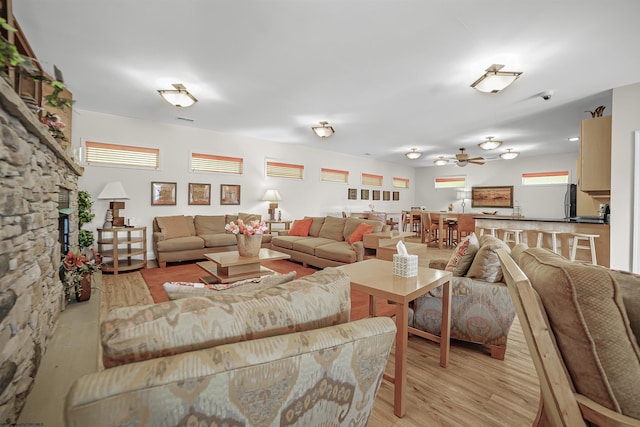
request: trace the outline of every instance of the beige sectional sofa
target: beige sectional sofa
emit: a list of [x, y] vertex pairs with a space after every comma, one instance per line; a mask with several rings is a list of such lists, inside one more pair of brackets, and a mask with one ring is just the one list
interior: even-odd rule
[[364, 256], [364, 246], [362, 241], [358, 241], [351, 244], [347, 242], [351, 235], [362, 222], [373, 226], [373, 233], [390, 230], [390, 226], [380, 221], [355, 218], [343, 218], [327, 216], [328, 217], [314, 217], [308, 236], [290, 236], [285, 233], [273, 237], [271, 241], [271, 249], [291, 255], [291, 260], [315, 266], [321, 268], [338, 266], [361, 261]]
[[[240, 218], [245, 222], [256, 220], [261, 220], [261, 216], [256, 214], [240, 213], [236, 215], [215, 215], [207, 216], [203, 215], [189, 216], [180, 215], [174, 216], [159, 216], [154, 218], [153, 225], [153, 247], [156, 259], [160, 267], [166, 267], [166, 262], [178, 262], [192, 260], [204, 259], [204, 254], [208, 253], [230, 251], [237, 250], [236, 235], [225, 231], [225, 225]], [[263, 239], [263, 247], [270, 247], [271, 234], [264, 234]]]
[[350, 322], [350, 283], [347, 275], [334, 267], [298, 279], [245, 293], [221, 291], [214, 296], [186, 298], [145, 306], [119, 308], [111, 311], [100, 327], [105, 365], [108, 369], [81, 377], [73, 384], [66, 398], [65, 421], [67, 426], [92, 426], [265, 425], [313, 426], [336, 425], [366, 426], [396, 333], [395, 323], [389, 318], [369, 318]]

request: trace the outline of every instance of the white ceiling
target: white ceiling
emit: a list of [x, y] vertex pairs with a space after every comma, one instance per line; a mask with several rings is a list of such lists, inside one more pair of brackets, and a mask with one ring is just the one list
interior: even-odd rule
[[[416, 166], [431, 166], [438, 155], [452, 155], [464, 146], [470, 155], [495, 156], [509, 147], [525, 156], [578, 151], [578, 147], [566, 139], [579, 134], [579, 121], [599, 105], [606, 105], [605, 115], [611, 114], [611, 89], [640, 81], [640, 56], [637, 51], [640, 40], [640, 2], [636, 0], [482, 0], [229, 0], [137, 0], [63, 0], [59, 1], [15, 0], [14, 13], [43, 67], [51, 73], [54, 63], [61, 69], [78, 108], [329, 150]], [[499, 94], [484, 94], [469, 86], [493, 63], [505, 64], [505, 70], [524, 72], [519, 80]], [[200, 100], [193, 107], [178, 109], [163, 101], [156, 90], [181, 82]], [[309, 128], [324, 119], [336, 128], [334, 137], [318, 139]], [[485, 153], [476, 146], [488, 136], [504, 141], [502, 148]], [[421, 159], [409, 162], [403, 154], [414, 146], [425, 153]], [[551, 100], [542, 100], [540, 93], [554, 91]], [[195, 119], [191, 124], [176, 117]]]

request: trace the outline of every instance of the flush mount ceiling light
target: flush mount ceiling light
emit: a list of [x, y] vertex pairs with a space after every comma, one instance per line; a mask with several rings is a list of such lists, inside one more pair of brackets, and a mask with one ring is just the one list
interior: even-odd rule
[[494, 64], [486, 69], [486, 73], [474, 82], [471, 87], [486, 93], [497, 93], [504, 89], [516, 80], [523, 72], [514, 72], [500, 71], [505, 65]]
[[507, 152], [505, 152], [501, 154], [500, 155], [501, 158], [507, 160], [515, 159], [521, 153], [510, 151], [513, 149], [507, 149]]
[[312, 129], [316, 135], [322, 138], [327, 138], [333, 135], [335, 131], [333, 127], [326, 121], [321, 121], [318, 123], [322, 126], [313, 126]]
[[443, 157], [439, 157], [433, 162], [437, 165], [440, 166], [448, 164], [448, 160]]
[[491, 150], [497, 148], [501, 145], [502, 145], [502, 141], [497, 141], [492, 139], [495, 137], [490, 136], [485, 138], [487, 139], [487, 140], [477, 145], [481, 148], [487, 150]]
[[405, 155], [408, 159], [413, 160], [420, 158], [422, 155], [422, 153], [417, 151], [419, 149], [415, 148], [412, 148], [410, 152], [405, 153]]
[[189, 93], [184, 85], [177, 83], [179, 84], [171, 84], [176, 89], [168, 90], [158, 90], [159, 94], [169, 103], [177, 107], [188, 107], [194, 104], [197, 100], [193, 95]]

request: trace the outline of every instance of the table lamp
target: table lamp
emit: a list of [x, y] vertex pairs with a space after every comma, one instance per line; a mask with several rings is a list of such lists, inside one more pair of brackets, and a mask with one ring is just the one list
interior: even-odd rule
[[119, 210], [125, 207], [125, 202], [117, 202], [114, 200], [127, 200], [129, 199], [120, 181], [113, 182], [107, 183], [101, 193], [99, 194], [98, 199], [103, 200], [111, 200], [109, 207], [106, 213], [105, 222], [102, 228], [123, 227], [124, 225], [124, 217], [119, 216]]
[[458, 200], [462, 200], [461, 204], [462, 208], [462, 213], [464, 213], [465, 205], [465, 200], [469, 200], [471, 197], [471, 192], [470, 190], [462, 189], [463, 190], [458, 190], [457, 194], [457, 198]]
[[275, 221], [275, 213], [278, 206], [278, 201], [282, 200], [282, 199], [278, 191], [273, 189], [268, 189], [270, 190], [266, 190], [262, 199], [264, 201], [270, 201], [268, 212], [270, 215], [270, 221]]

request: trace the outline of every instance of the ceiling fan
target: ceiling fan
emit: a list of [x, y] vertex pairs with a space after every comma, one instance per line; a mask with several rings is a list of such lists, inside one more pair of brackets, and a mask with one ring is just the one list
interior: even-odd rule
[[460, 152], [455, 155], [455, 162], [459, 167], [463, 167], [467, 166], [467, 164], [471, 163], [481, 165], [483, 165], [485, 159], [482, 157], [469, 157], [464, 148], [460, 148]]

